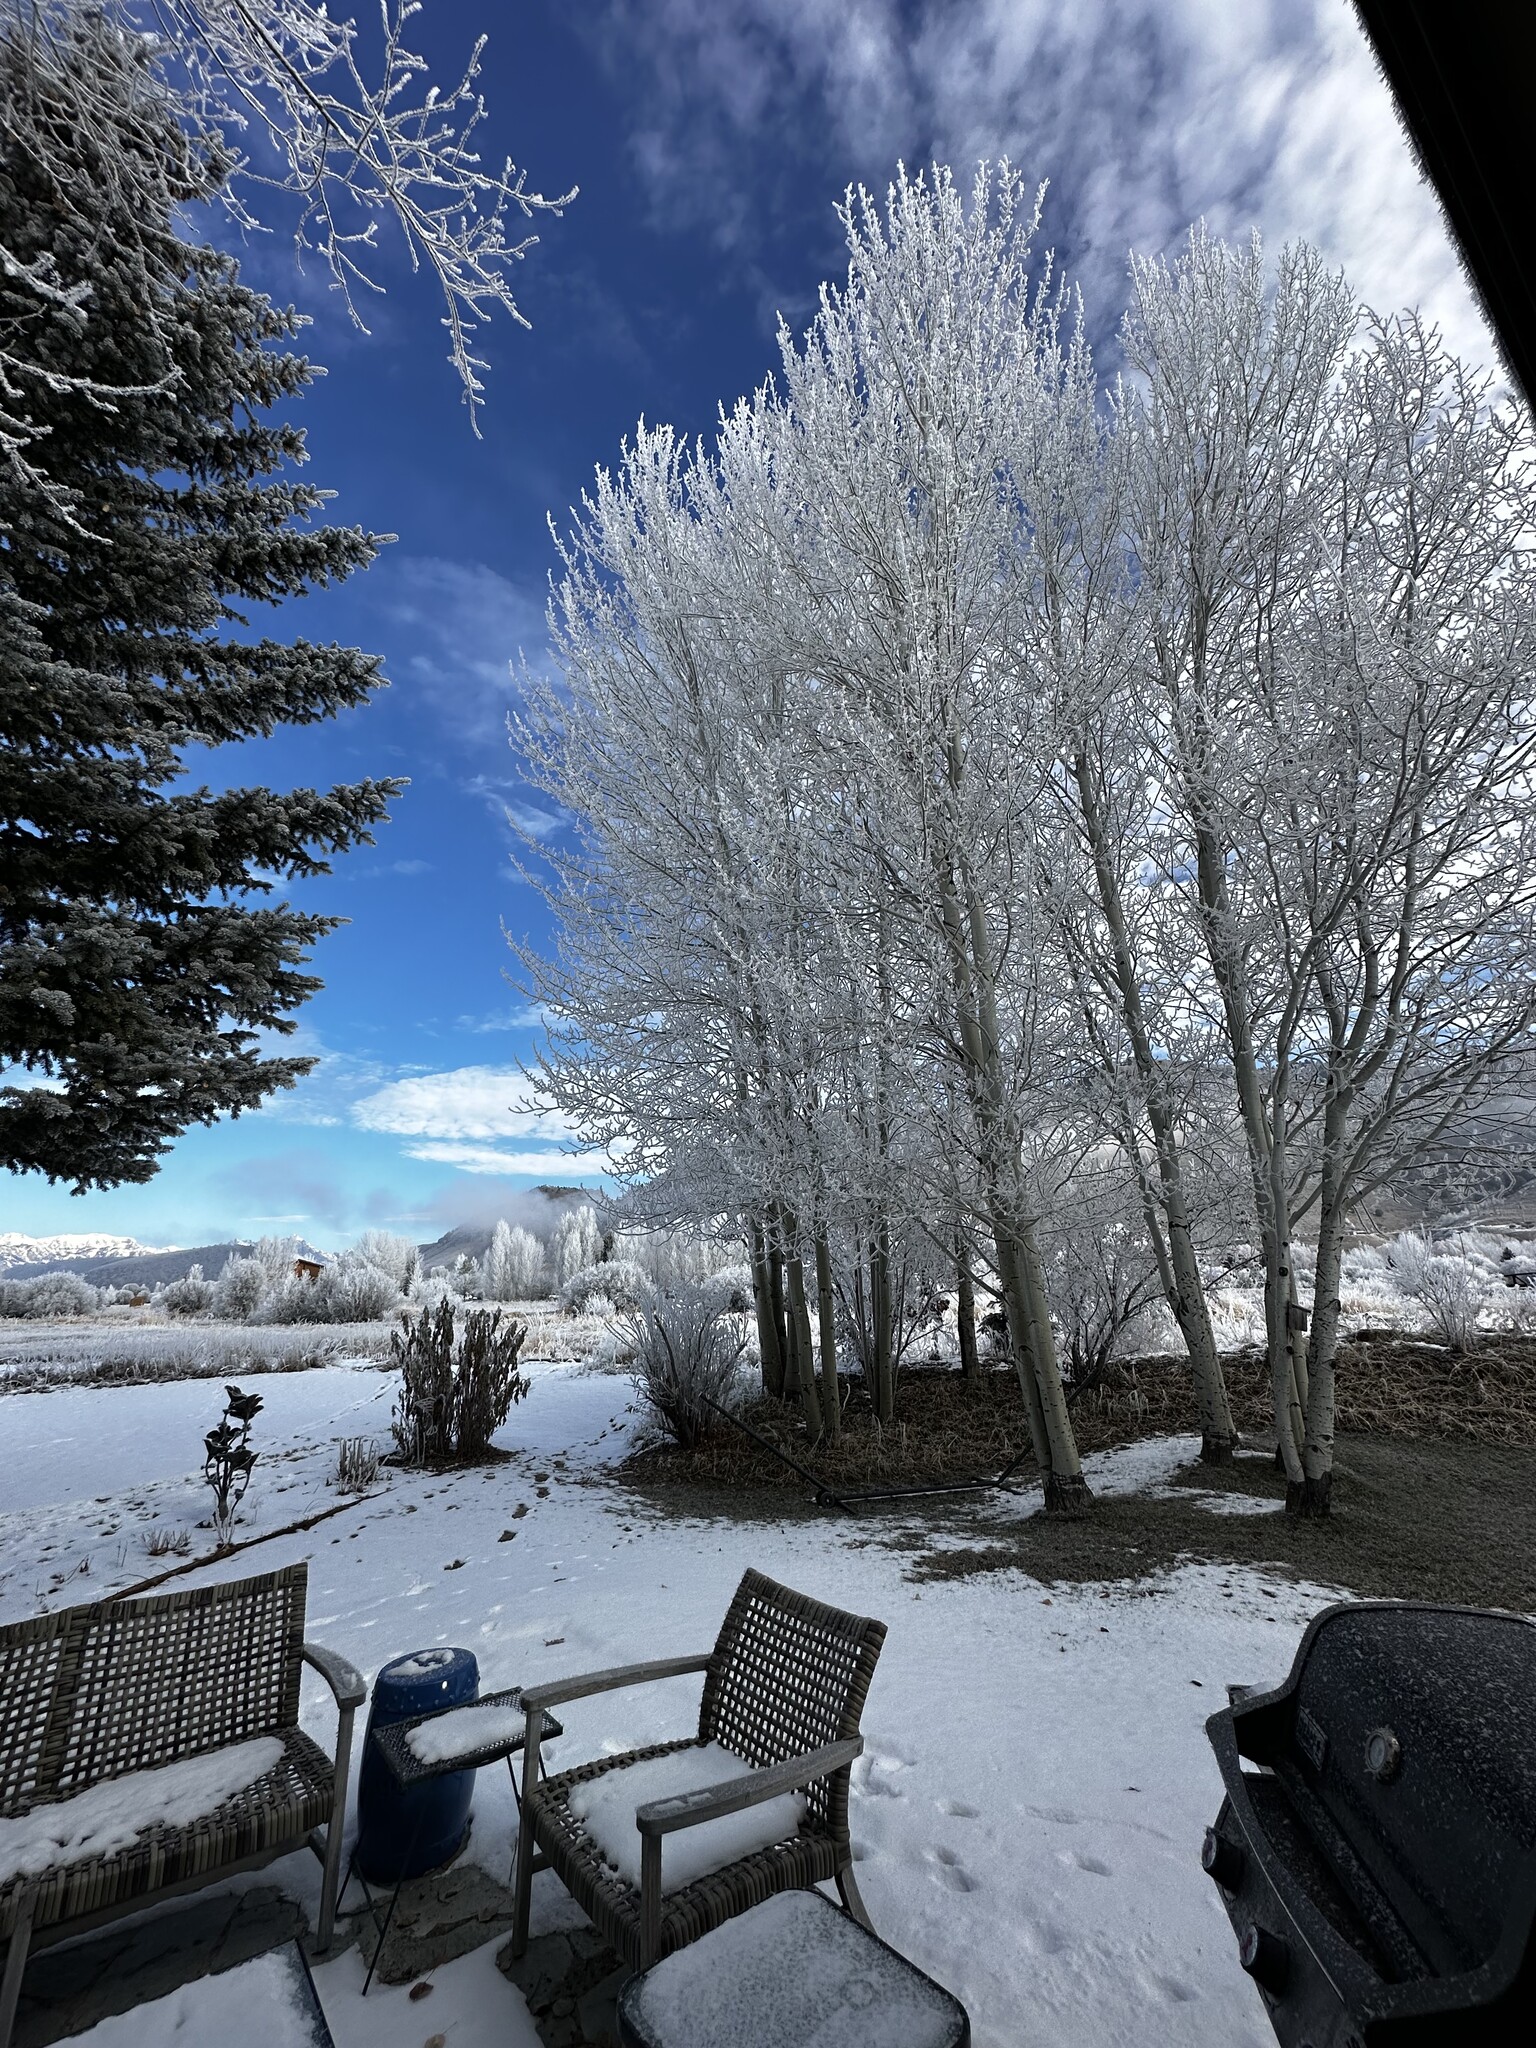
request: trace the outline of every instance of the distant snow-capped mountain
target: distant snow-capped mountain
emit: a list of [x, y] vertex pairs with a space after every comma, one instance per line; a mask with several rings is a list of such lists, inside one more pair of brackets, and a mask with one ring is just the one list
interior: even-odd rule
[[77, 1261], [138, 1256], [178, 1250], [177, 1246], [148, 1246], [131, 1237], [92, 1233], [36, 1237], [14, 1232], [0, 1232], [0, 1272], [44, 1265], [56, 1266]]

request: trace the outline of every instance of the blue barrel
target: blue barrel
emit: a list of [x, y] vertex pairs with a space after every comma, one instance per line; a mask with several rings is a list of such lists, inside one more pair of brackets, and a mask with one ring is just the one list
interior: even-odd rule
[[464, 1843], [476, 1771], [448, 1771], [416, 1786], [402, 1788], [372, 1742], [373, 1729], [435, 1711], [469, 1704], [478, 1698], [478, 1666], [474, 1654], [465, 1649], [444, 1647], [418, 1651], [384, 1665], [374, 1681], [359, 1782], [357, 1866], [367, 1880], [385, 1885], [420, 1876], [451, 1861]]

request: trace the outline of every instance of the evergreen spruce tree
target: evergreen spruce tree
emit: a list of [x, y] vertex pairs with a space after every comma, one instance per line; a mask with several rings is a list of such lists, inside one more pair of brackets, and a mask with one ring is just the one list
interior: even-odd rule
[[[230, 256], [186, 239], [184, 207], [216, 196], [228, 165], [217, 135], [187, 135], [138, 45], [84, 18], [70, 57], [90, 68], [97, 123], [73, 123], [10, 37], [0, 43], [0, 344], [0, 427], [20, 376], [34, 426], [24, 464], [0, 462], [0, 1055], [31, 1084], [0, 1087], [0, 1165], [90, 1187], [148, 1180], [174, 1136], [289, 1086], [313, 1063], [264, 1051], [262, 1034], [292, 1032], [291, 1012], [322, 984], [303, 970], [309, 945], [341, 921], [270, 901], [273, 881], [327, 873], [327, 856], [368, 841], [401, 782], [373, 779], [327, 791], [186, 788], [184, 752], [314, 722], [363, 703], [382, 682], [376, 658], [348, 648], [243, 637], [244, 610], [340, 580], [373, 559], [381, 537], [315, 521], [330, 494], [294, 477], [305, 437], [280, 417], [315, 372], [289, 345], [302, 321], [245, 286]], [[153, 164], [158, 203], [145, 213], [143, 176], [129, 199], [113, 169], [128, 151]]]

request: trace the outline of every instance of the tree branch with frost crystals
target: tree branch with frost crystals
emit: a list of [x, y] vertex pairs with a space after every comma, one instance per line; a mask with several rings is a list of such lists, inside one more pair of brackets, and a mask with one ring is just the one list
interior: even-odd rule
[[[382, 48], [375, 68], [361, 56], [356, 23], [332, 20], [315, 0], [150, 0], [160, 40], [144, 38], [142, 11], [130, 0], [3, 0], [3, 28], [46, 70], [53, 50], [88, 13], [153, 51], [155, 89], [175, 107], [194, 140], [257, 128], [273, 167], [237, 159], [227, 205], [247, 230], [261, 225], [239, 194], [240, 186], [262, 186], [297, 200], [296, 246], [323, 261], [357, 325], [365, 328], [357, 294], [382, 289], [368, 254], [378, 248], [378, 216], [392, 215], [404, 237], [413, 269], [430, 271], [442, 296], [450, 359], [476, 426], [486, 364], [473, 348], [476, 331], [499, 309], [527, 328], [510, 276], [538, 236], [508, 239], [510, 219], [559, 212], [577, 196], [577, 187], [553, 199], [531, 190], [509, 157], [498, 169], [484, 165], [474, 143], [487, 115], [478, 82], [485, 37], [478, 39], [457, 81], [444, 90], [426, 82], [427, 62], [404, 41], [422, 0], [379, 0]], [[118, 166], [124, 182], [159, 177], [158, 165], [130, 159]], [[87, 122], [92, 112], [85, 93], [78, 114]]]

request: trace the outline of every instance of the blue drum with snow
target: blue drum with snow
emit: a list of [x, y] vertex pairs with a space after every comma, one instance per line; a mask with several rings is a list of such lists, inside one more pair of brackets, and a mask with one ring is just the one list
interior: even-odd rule
[[392, 1661], [381, 1669], [374, 1682], [359, 1781], [357, 1867], [368, 1881], [389, 1884], [420, 1876], [451, 1861], [464, 1844], [475, 1777], [474, 1770], [445, 1772], [410, 1788], [402, 1788], [372, 1741], [375, 1728], [473, 1702], [478, 1698], [478, 1665], [470, 1650], [443, 1647], [419, 1651]]

